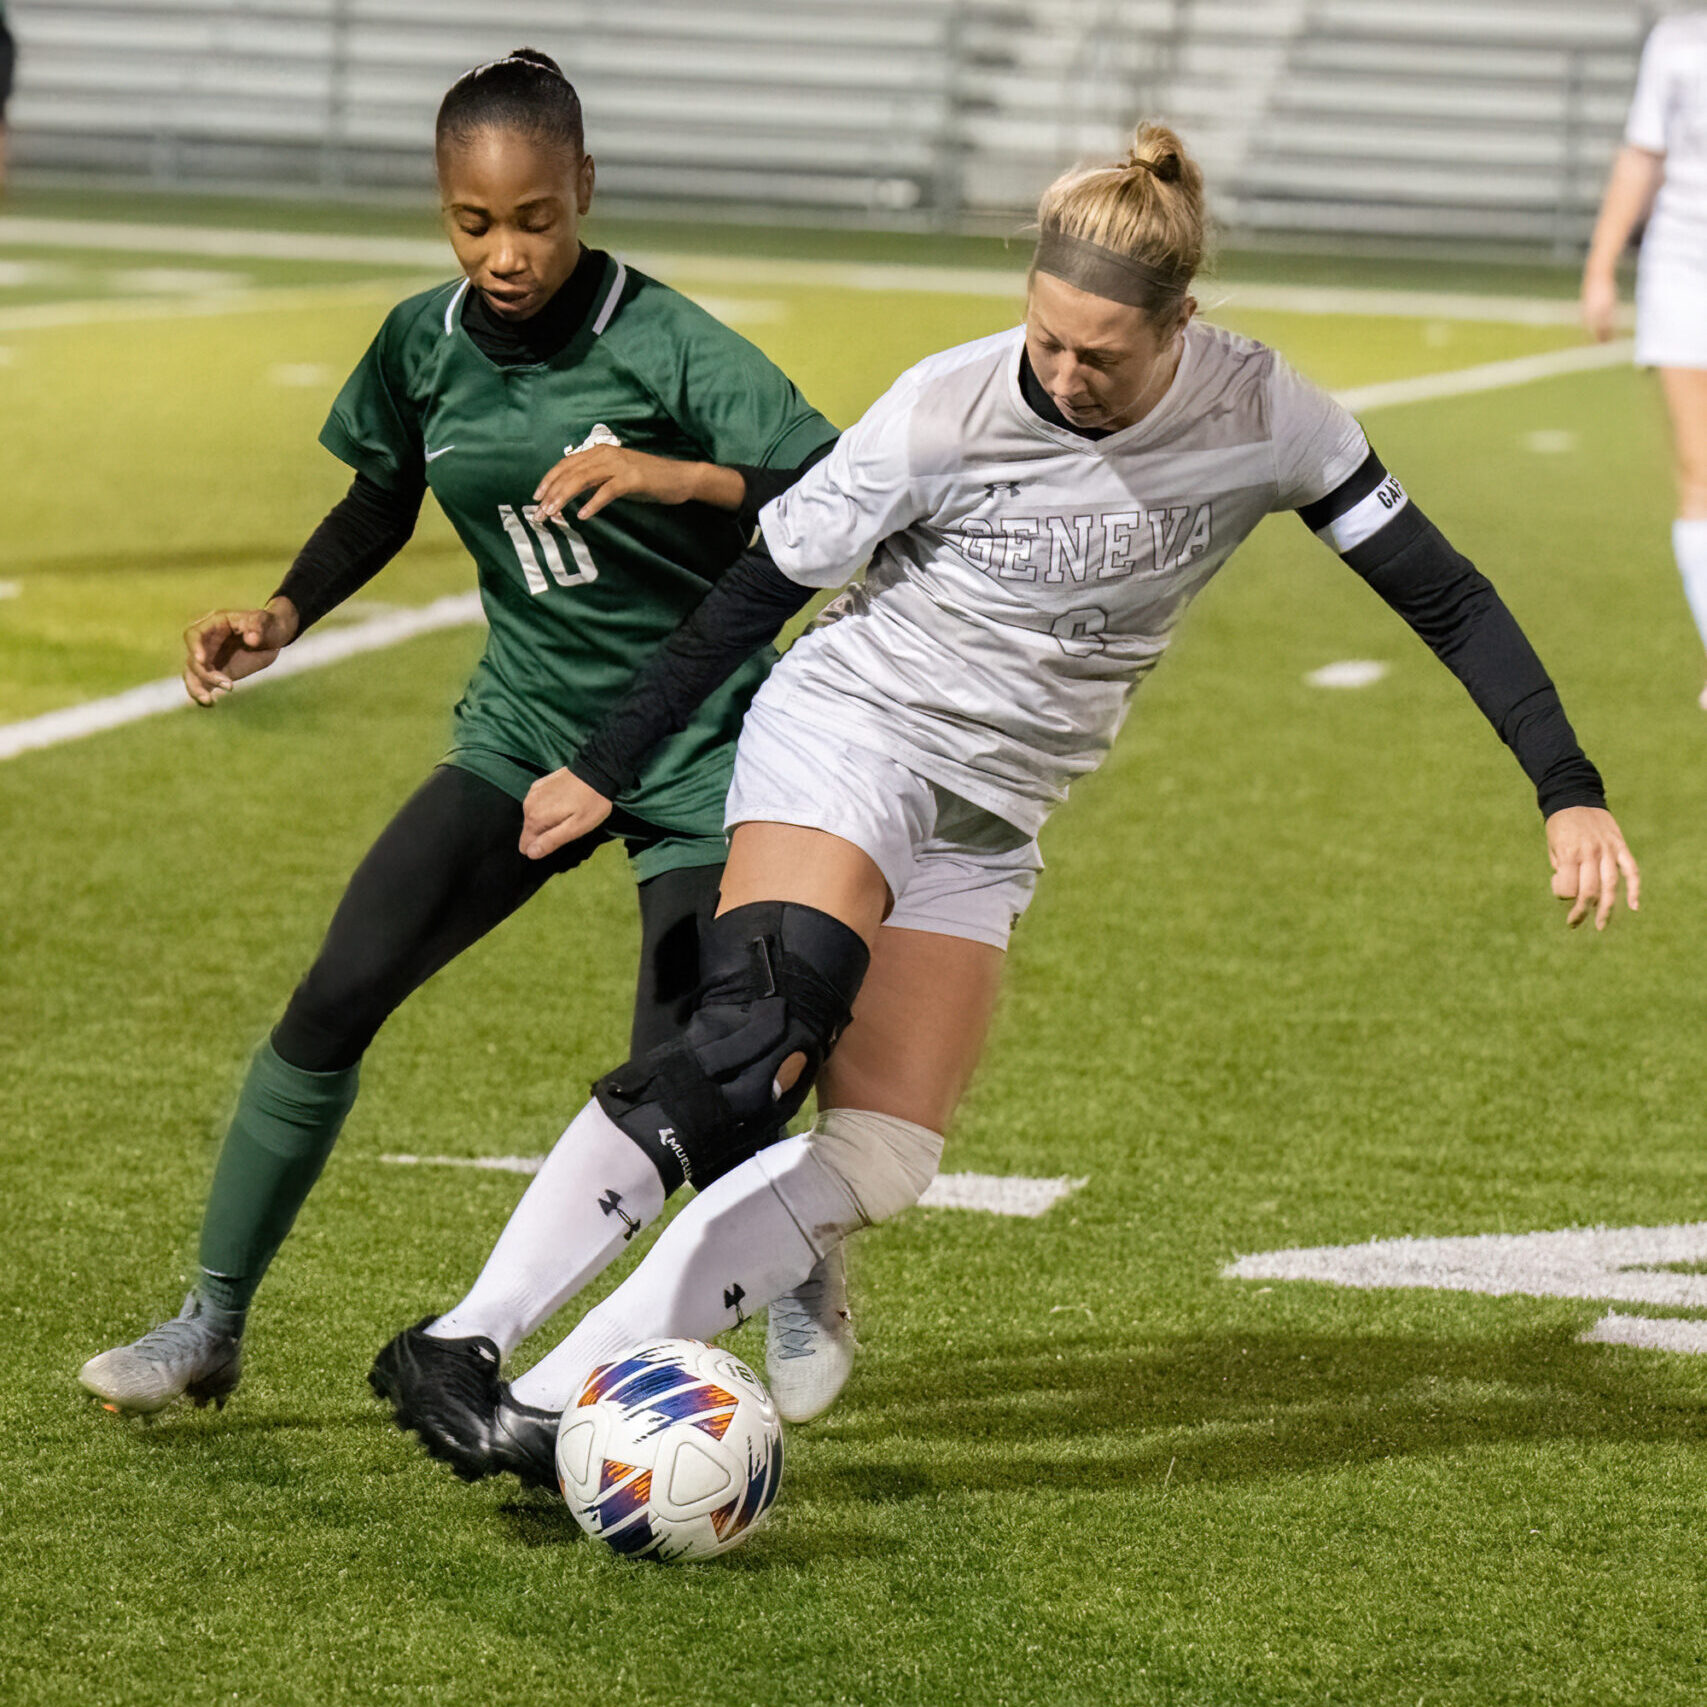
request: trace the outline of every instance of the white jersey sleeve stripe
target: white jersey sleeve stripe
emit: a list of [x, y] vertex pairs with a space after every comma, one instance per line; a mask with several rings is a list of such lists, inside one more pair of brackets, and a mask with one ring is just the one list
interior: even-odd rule
[[628, 276], [625, 264], [618, 260], [614, 281], [592, 326], [593, 336], [602, 335], [614, 314], [623, 292]]
[[466, 277], [456, 289], [448, 302], [444, 319], [444, 334], [449, 337], [454, 331], [456, 314], [470, 287], [470, 282]]

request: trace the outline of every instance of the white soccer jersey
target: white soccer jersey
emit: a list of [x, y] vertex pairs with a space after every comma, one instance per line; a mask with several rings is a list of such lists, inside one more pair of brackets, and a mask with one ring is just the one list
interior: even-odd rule
[[[787, 655], [761, 692], [761, 701], [882, 752], [944, 787], [1033, 834], [1076, 776], [1096, 767], [1116, 736], [1135, 684], [1157, 663], [1184, 608], [1267, 513], [1317, 502], [1345, 482], [1369, 455], [1363, 432], [1348, 412], [1261, 344], [1194, 321], [1171, 389], [1140, 423], [1095, 441], [1044, 421], [1025, 403], [1020, 386], [1023, 327], [933, 356], [906, 373], [799, 483], [761, 512], [765, 541], [780, 571], [805, 586], [839, 586], [869, 557], [869, 571]], [[1333, 543], [1343, 551], [1375, 530], [1402, 499], [1393, 484], [1333, 524]]]
[[1696, 11], [1665, 18], [1654, 27], [1646, 44], [1626, 131], [1628, 143], [1665, 156], [1664, 177], [1643, 243], [1643, 262], [1674, 260], [1697, 269], [1707, 269], [1707, 12]]

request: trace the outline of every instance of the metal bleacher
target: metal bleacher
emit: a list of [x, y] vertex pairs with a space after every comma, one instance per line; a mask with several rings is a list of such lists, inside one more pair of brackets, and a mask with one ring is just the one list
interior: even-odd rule
[[1164, 117], [1181, 129], [1205, 166], [1222, 223], [1241, 232], [1316, 232], [1551, 245], [1563, 253], [1584, 240], [1624, 121], [1642, 42], [1660, 7], [1637, 0], [1245, 0], [1120, 0], [1094, 7], [1063, 0], [1033, 0], [1005, 23], [1001, 46], [972, 77], [983, 102], [965, 115], [967, 203], [1021, 206], [1067, 158], [1118, 151], [1137, 116]]
[[956, 7], [951, 0], [865, 0], [857, 7], [812, 0], [751, 0], [727, 8], [673, 0], [626, 0], [614, 7], [546, 0], [216, 0], [17, 0], [11, 10], [23, 67], [13, 116], [20, 164], [146, 175], [162, 182], [283, 184], [334, 189], [426, 185], [433, 113], [446, 85], [465, 68], [526, 42], [556, 55], [580, 90], [604, 189], [617, 195], [694, 202], [852, 209], [880, 217], [939, 202], [943, 191]]
[[22, 55], [13, 149], [21, 166], [198, 185], [260, 185], [337, 193], [426, 187], [432, 112], [445, 85], [465, 67], [526, 41], [558, 56], [581, 91], [603, 192], [637, 202], [932, 225], [1016, 221], [1062, 163], [1116, 150], [1139, 115], [1165, 116], [1181, 128], [1206, 166], [1222, 222], [1238, 230], [1521, 241], [1567, 251], [1583, 239], [1624, 117], [1642, 38], [1659, 9], [1653, 0], [1200, 0], [738, 0], [629, 0], [596, 6], [577, 0], [402, 0], [12, 0]]
[[1444, 0], [1396, 8], [1386, 0], [1326, 0], [1310, 8], [1310, 29], [1295, 40], [1268, 113], [1264, 148], [1247, 162], [1241, 186], [1241, 223], [1255, 227], [1362, 231], [1546, 242], [1564, 251], [1585, 237], [1622, 130], [1651, 11], [1619, 0], [1503, 0], [1499, 6]]

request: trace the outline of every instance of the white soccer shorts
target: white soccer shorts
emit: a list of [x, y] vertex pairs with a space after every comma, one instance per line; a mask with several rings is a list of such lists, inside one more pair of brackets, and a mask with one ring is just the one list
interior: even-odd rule
[[1637, 322], [1635, 359], [1638, 366], [1656, 368], [1707, 368], [1707, 264], [1693, 264], [1670, 256], [1650, 257], [1644, 253], [1639, 266], [1636, 298]]
[[1012, 928], [1030, 903], [1043, 862], [1036, 838], [878, 752], [845, 741], [823, 727], [758, 704], [749, 709], [742, 731], [726, 813], [727, 826], [762, 821], [819, 829], [849, 841], [869, 855], [884, 876], [894, 902], [886, 926], [965, 938], [1006, 949]]

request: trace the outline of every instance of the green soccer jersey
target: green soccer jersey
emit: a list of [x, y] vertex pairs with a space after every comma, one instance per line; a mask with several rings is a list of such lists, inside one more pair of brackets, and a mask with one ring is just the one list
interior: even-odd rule
[[[499, 366], [474, 345], [461, 323], [466, 281], [425, 292], [395, 307], [334, 404], [320, 440], [332, 453], [383, 488], [415, 488], [424, 479], [475, 560], [490, 638], [455, 712], [454, 744], [447, 758], [521, 797], [537, 776], [563, 766], [642, 662], [699, 601], [746, 543], [734, 515], [699, 504], [667, 506], [620, 500], [587, 521], [539, 521], [531, 497], [542, 475], [601, 428], [626, 447], [674, 459], [783, 468], [797, 466], [835, 437], [835, 430], [760, 351], [680, 294], [611, 258], [587, 254], [582, 265], [604, 265], [587, 319], [556, 357], [533, 365]], [[637, 875], [708, 860], [704, 837], [718, 847], [739, 722], [775, 656], [769, 650], [746, 663], [679, 734], [661, 746], [618, 806], [675, 839], [636, 860]]]

